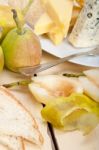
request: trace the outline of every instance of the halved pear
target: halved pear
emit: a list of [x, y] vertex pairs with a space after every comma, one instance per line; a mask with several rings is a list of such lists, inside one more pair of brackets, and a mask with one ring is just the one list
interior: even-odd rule
[[74, 93], [67, 97], [61, 97], [54, 99], [48, 103], [47, 104], [42, 110], [41, 113], [43, 118], [47, 121], [53, 124], [56, 128], [63, 129], [66, 131], [79, 130], [83, 132], [83, 134], [87, 134], [89, 133], [98, 125], [99, 121], [99, 104], [95, 102], [91, 99], [83, 94]]
[[92, 70], [88, 70], [84, 71], [84, 74], [90, 79], [98, 86], [99, 86], [99, 69], [90, 69]]
[[83, 87], [84, 91], [84, 93], [90, 97], [94, 100], [98, 102], [99, 102], [99, 88], [96, 84], [86, 77], [79, 77], [79, 80]]
[[29, 87], [30, 90], [36, 99], [38, 101], [45, 104], [52, 99], [56, 97], [64, 96], [68, 96], [72, 93], [75, 92], [79, 93], [83, 93], [83, 89], [78, 80], [77, 80], [70, 78], [62, 76], [56, 75], [46, 75], [48, 76], [43, 76], [32, 78], [33, 82], [33, 83], [30, 84]]

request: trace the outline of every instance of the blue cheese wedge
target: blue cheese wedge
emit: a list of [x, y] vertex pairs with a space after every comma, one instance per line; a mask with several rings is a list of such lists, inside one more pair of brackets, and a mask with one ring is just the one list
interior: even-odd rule
[[73, 46], [78, 47], [90, 47], [97, 46], [99, 43], [99, 0], [86, 0], [85, 4], [81, 12], [73, 29], [69, 37], [70, 44], [71, 42]]

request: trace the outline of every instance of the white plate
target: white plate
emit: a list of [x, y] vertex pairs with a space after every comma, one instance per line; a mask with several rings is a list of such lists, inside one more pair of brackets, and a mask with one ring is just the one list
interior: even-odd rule
[[[41, 36], [40, 39], [43, 50], [57, 57], [62, 58], [71, 54], [78, 53], [83, 51], [87, 51], [92, 49], [94, 48], [79, 48], [81, 49], [77, 48], [79, 49], [73, 47], [69, 42], [68, 43], [66, 39], [64, 39], [64, 40], [61, 44], [57, 46], [55, 45], [48, 39], [44, 36]], [[95, 57], [91, 56], [84, 56], [82, 57], [77, 57], [71, 60], [70, 61], [74, 63], [76, 63], [82, 65], [95, 67], [99, 67], [99, 56], [93, 56]]]

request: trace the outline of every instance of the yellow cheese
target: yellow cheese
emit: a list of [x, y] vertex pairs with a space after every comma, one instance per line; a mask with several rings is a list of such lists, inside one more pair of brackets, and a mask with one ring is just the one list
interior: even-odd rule
[[52, 26], [53, 26], [53, 22], [49, 16], [48, 16], [46, 12], [45, 12], [40, 18], [37, 22], [34, 27], [34, 32], [38, 35], [45, 34], [43, 33], [48, 33], [50, 31]]
[[48, 35], [48, 36], [55, 45], [57, 45], [61, 43], [64, 37], [64, 34], [61, 28], [60, 28], [54, 24], [52, 28], [47, 35]]
[[62, 28], [63, 28], [64, 31], [64, 26], [66, 31], [68, 30], [72, 15], [73, 5], [73, 0], [46, 0], [45, 7], [46, 10], [48, 14], [55, 23], [56, 24]]
[[47, 1], [48, 0], [41, 0], [42, 4], [45, 4]]
[[59, 45], [62, 41], [64, 37], [62, 32], [60, 31], [56, 32], [58, 33], [49, 33], [47, 34], [48, 36], [55, 45]]
[[73, 5], [73, 0], [46, 0], [47, 2], [45, 6], [46, 6], [46, 10], [51, 18], [52, 19], [53, 19], [55, 25], [56, 23], [56, 28], [54, 25], [51, 29], [48, 34], [48, 36], [52, 41], [55, 45], [61, 44], [61, 43], [65, 36], [66, 37], [67, 35], [69, 30], [70, 22], [72, 17]]

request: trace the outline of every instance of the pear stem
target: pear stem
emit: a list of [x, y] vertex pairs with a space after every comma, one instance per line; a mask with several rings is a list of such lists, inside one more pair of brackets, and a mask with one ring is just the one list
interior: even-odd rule
[[14, 9], [10, 10], [13, 12], [13, 18], [16, 24], [18, 31], [18, 32], [20, 35], [23, 34], [23, 25], [21, 24], [17, 14], [17, 11]]
[[7, 88], [11, 88], [17, 86], [26, 86], [32, 82], [34, 81], [31, 80], [24, 80], [20, 81], [7, 84], [1, 85]]
[[33, 2], [33, 0], [29, 0], [28, 4], [27, 5], [22, 11], [23, 15], [25, 16], [28, 11], [30, 7]]
[[74, 73], [64, 73], [63, 76], [70, 77], [72, 77], [77, 78], [81, 76], [85, 76], [85, 74], [83, 73], [76, 74]]

